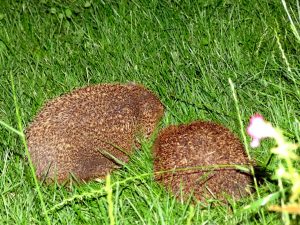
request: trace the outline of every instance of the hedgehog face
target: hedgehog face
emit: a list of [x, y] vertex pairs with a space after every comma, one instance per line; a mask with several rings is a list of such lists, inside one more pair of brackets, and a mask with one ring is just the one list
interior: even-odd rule
[[[145, 133], [145, 136], [148, 137], [152, 134], [159, 120], [157, 119], [163, 116], [164, 109], [162, 106], [158, 107], [152, 107], [158, 103], [154, 101], [149, 101], [151, 102], [145, 102], [141, 105], [140, 110], [140, 114], [141, 124], [143, 124], [143, 133]], [[155, 117], [153, 117], [153, 115], [158, 115]], [[150, 126], [146, 124], [151, 124]]]

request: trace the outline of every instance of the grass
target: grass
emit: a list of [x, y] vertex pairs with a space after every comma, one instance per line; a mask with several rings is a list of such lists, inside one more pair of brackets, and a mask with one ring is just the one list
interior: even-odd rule
[[[47, 100], [79, 87], [95, 83], [132, 81], [144, 84], [158, 95], [167, 109], [161, 126], [190, 122], [197, 119], [212, 120], [225, 125], [242, 138], [238, 116], [228, 80], [230, 78], [235, 86], [240, 112], [241, 121], [245, 127], [251, 115], [259, 111], [272, 123], [281, 127], [290, 139], [299, 142], [299, 123], [295, 122], [299, 116], [299, 46], [288, 17], [280, 1], [255, 0], [251, 1], [172, 1], [168, 0], [156, 1], [108, 1], [19, 1], [7, 0], [0, 3], [0, 121], [16, 129], [27, 125]], [[259, 199], [256, 194], [239, 201], [232, 200], [230, 205], [213, 207], [199, 204], [193, 205], [188, 202], [178, 201], [153, 181], [152, 170], [151, 141], [145, 141], [126, 167], [112, 174], [110, 184], [106, 182], [91, 182], [83, 185], [55, 186], [40, 185], [42, 195], [51, 224], [223, 224], [282, 224], [281, 214], [268, 211], [265, 207], [241, 210], [245, 206]], [[0, 125], [0, 224], [43, 224], [47, 222], [28, 163], [24, 160], [25, 148], [21, 138], [12, 130]], [[257, 149], [250, 149], [251, 157], [264, 166], [271, 155], [270, 140]], [[278, 187], [275, 181], [268, 179], [257, 189], [262, 197], [276, 191]], [[267, 169], [274, 172], [279, 160], [274, 156]], [[20, 116], [16, 116], [16, 105], [14, 97], [20, 110]], [[57, 209], [49, 210], [61, 203], [66, 203]], [[10, 73], [13, 77], [15, 93], [10, 78]], [[287, 5], [295, 10], [297, 5]]]

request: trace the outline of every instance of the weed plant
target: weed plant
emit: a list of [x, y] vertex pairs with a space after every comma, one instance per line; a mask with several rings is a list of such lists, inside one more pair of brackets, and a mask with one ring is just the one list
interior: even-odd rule
[[[141, 146], [128, 164], [102, 181], [95, 181], [80, 185], [73, 183], [63, 186], [55, 184], [47, 186], [35, 179], [23, 133], [25, 128], [48, 100], [79, 87], [97, 83], [116, 82], [135, 82], [143, 84], [157, 94], [165, 106], [166, 112], [160, 127], [193, 121], [198, 119], [215, 121], [228, 127], [239, 136], [247, 147], [251, 139], [243, 133], [251, 115], [258, 112], [275, 126], [281, 128], [285, 137], [294, 143], [299, 143], [300, 74], [299, 67], [299, 2], [287, 3], [278, 0], [226, 1], [219, 0], [201, 1], [142, 0], [138, 1], [113, 0], [67, 1], [34, 0], [30, 1], [0, 0], [0, 124], [0, 224], [7, 224], [185, 224], [270, 224], [295, 223], [300, 218], [296, 214], [282, 217], [281, 213], [264, 206], [265, 197], [278, 192], [278, 182], [273, 176], [277, 170], [281, 159], [272, 156], [273, 139], [262, 142], [259, 148], [248, 148], [250, 157], [266, 169], [256, 186], [256, 192], [241, 200], [229, 199], [230, 204], [224, 205], [215, 200], [209, 205], [176, 199], [153, 180], [152, 153], [152, 140], [142, 141]], [[282, 201], [289, 201], [288, 196], [279, 195], [267, 200], [269, 206], [282, 206]], [[299, 162], [292, 165], [299, 171]]]

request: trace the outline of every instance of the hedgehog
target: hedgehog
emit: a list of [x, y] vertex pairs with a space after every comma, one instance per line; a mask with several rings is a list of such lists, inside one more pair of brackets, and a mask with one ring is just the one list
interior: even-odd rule
[[[241, 165], [248, 166], [251, 164], [239, 139], [228, 129], [223, 126], [213, 122], [203, 121], [196, 121], [189, 124], [176, 126], [174, 125], [168, 127], [161, 131], [156, 139], [153, 147], [155, 179], [164, 186], [176, 196], [185, 198], [189, 196], [194, 196], [194, 199], [205, 202], [210, 199], [216, 199], [222, 202], [227, 201], [227, 197], [231, 196], [237, 199], [247, 195], [251, 189], [252, 181], [252, 177], [230, 165]], [[224, 167], [224, 165], [229, 165], [229, 167]]]
[[129, 160], [130, 156], [138, 146], [138, 138], [144, 137], [149, 138], [154, 131], [156, 126], [163, 114], [164, 109], [159, 99], [151, 92], [141, 85], [131, 83], [127, 84], [101, 84], [84, 87], [58, 97], [48, 102], [37, 115], [25, 131], [28, 148], [38, 178], [48, 182], [57, 181], [60, 183], [67, 181], [71, 177], [75, 176], [79, 180], [86, 181], [98, 178], [102, 178], [116, 168], [118, 168]]

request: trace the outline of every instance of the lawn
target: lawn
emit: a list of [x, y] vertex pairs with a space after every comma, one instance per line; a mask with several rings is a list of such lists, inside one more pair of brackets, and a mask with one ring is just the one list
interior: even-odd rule
[[[33, 0], [29, 1], [1, 0], [0, 5], [0, 118], [1, 122], [0, 131], [0, 224], [168, 224], [283, 224], [282, 214], [269, 211], [267, 206], [253, 206], [252, 203], [278, 190], [277, 180], [272, 179], [280, 160], [276, 155], [268, 164], [274, 142], [265, 140], [259, 148], [249, 148], [251, 157], [261, 166], [267, 165], [268, 175], [263, 174], [257, 190], [247, 198], [237, 201], [231, 200], [229, 205], [214, 203], [206, 205], [177, 200], [154, 181], [152, 170], [152, 140], [145, 141], [127, 166], [111, 174], [111, 186], [108, 181], [96, 181], [83, 184], [69, 184], [65, 186], [39, 184], [41, 196], [34, 180], [28, 163], [25, 159], [25, 149], [22, 137], [6, 125], [19, 130], [25, 128], [48, 100], [79, 87], [94, 84], [114, 82], [134, 82], [143, 84], [159, 96], [165, 107], [165, 114], [159, 127], [165, 127], [171, 124], [187, 123], [198, 119], [215, 121], [229, 128], [242, 139], [251, 114], [258, 112], [274, 125], [280, 127], [291, 141], [299, 142], [300, 89], [299, 58], [300, 45], [291, 28], [291, 24], [280, 0], [224, 1], [220, 0], [204, 1], [151, 0], [131, 1], [122, 0], [66, 1]], [[292, 18], [297, 18], [297, 7], [296, 2], [290, 9]], [[237, 98], [237, 107], [228, 79], [232, 81]], [[284, 195], [268, 204], [280, 205]], [[299, 219], [291, 217], [291, 224]], [[249, 146], [249, 136], [244, 145]], [[300, 26], [297, 19], [296, 30]], [[246, 205], [251, 205], [250, 209], [245, 209]], [[41, 197], [45, 204], [41, 204]]]

